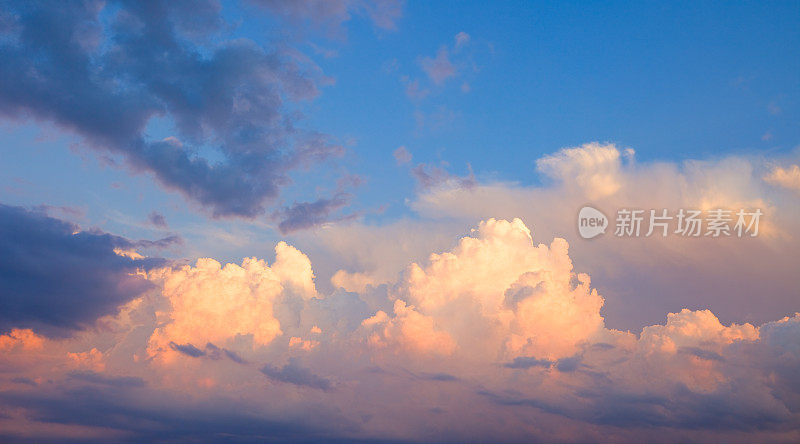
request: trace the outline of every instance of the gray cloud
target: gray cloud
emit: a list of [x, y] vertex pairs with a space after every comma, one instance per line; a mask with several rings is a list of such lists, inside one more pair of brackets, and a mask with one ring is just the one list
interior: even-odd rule
[[292, 205], [274, 213], [280, 220], [278, 228], [282, 234], [286, 234], [318, 225], [326, 221], [330, 220], [330, 215], [337, 210], [345, 206], [349, 200], [349, 195], [343, 193], [339, 193], [331, 198], [322, 198], [312, 202], [296, 202]]
[[169, 347], [187, 356], [196, 358], [207, 355], [206, 353], [191, 344], [177, 344], [174, 342], [170, 342]]
[[505, 368], [518, 369], [527, 369], [533, 367], [544, 367], [549, 368], [553, 363], [552, 361], [545, 359], [539, 359], [531, 357], [516, 357], [512, 362], [504, 364]]
[[[83, 136], [89, 145], [99, 151], [123, 156], [132, 170], [152, 173], [163, 186], [181, 192], [186, 198], [206, 208], [213, 216], [259, 216], [287, 181], [286, 171], [342, 152], [326, 135], [298, 129], [293, 104], [315, 97], [323, 77], [316, 66], [284, 47], [264, 48], [248, 40], [218, 41], [224, 26], [218, 2], [209, 0], [197, 2], [155, 2], [119, 1], [107, 6], [99, 2], [3, 2], [0, 38], [0, 116], [13, 119], [34, 118], [54, 122]], [[153, 117], [165, 118], [174, 123], [177, 137], [153, 141], [144, 130]], [[212, 161], [195, 153], [202, 147], [217, 150], [223, 160]]]
[[148, 216], [148, 222], [154, 226], [158, 228], [167, 228], [167, 224], [166, 219], [163, 214], [156, 211], [152, 211]]
[[295, 359], [290, 359], [289, 363], [282, 367], [276, 367], [268, 365], [264, 366], [261, 370], [263, 374], [276, 381], [288, 383], [300, 386], [304, 386], [319, 389], [324, 391], [329, 389], [331, 385], [330, 381], [314, 374], [308, 369], [300, 366]]
[[90, 323], [100, 316], [111, 313], [120, 305], [153, 286], [147, 280], [132, 274], [138, 269], [164, 265], [161, 259], [134, 259], [117, 255], [113, 250], [117, 248], [128, 249], [134, 247], [136, 243], [120, 237], [97, 231], [80, 231], [72, 224], [47, 216], [43, 213], [0, 204], [0, 287], [4, 291], [0, 302], [0, 332], [14, 328], [33, 328], [46, 334], [60, 335]]

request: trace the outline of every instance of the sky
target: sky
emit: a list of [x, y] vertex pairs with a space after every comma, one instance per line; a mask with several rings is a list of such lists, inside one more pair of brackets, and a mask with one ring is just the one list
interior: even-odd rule
[[[800, 293], [795, 276], [800, 263], [800, 6], [797, 2], [426, 2], [389, 0], [71, 1], [0, 2], [0, 437], [4, 441], [89, 440], [464, 441], [797, 441], [800, 437]], [[605, 218], [605, 230], [590, 238], [580, 229], [579, 211], [586, 206]], [[703, 224], [696, 237], [681, 232], [678, 214], [697, 210]], [[643, 211], [642, 234], [625, 234], [620, 217], [628, 210]], [[727, 231], [713, 235], [711, 218], [716, 210], [728, 212]], [[663, 210], [670, 226], [645, 234]], [[737, 232], [738, 222], [759, 212], [757, 223]]]

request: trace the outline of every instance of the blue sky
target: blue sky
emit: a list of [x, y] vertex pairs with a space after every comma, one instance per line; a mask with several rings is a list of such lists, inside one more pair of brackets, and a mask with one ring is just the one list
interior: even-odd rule
[[[373, 224], [412, 214], [404, 202], [414, 195], [416, 184], [409, 170], [418, 163], [439, 166], [456, 175], [468, 174], [470, 166], [479, 179], [539, 184], [534, 161], [546, 153], [596, 140], [634, 148], [640, 161], [716, 158], [728, 153], [778, 153], [792, 150], [800, 137], [798, 93], [800, 78], [798, 7], [794, 2], [755, 3], [680, 3], [643, 2], [632, 8], [624, 3], [573, 3], [499, 2], [489, 9], [481, 2], [460, 2], [457, 8], [444, 2], [413, 2], [405, 6], [394, 30], [381, 28], [362, 15], [347, 22], [319, 28], [309, 24], [282, 25], [247, 4], [223, 3], [222, 14], [229, 24], [214, 39], [247, 38], [264, 45], [291, 45], [311, 59], [331, 81], [321, 86], [319, 97], [296, 104], [305, 117], [297, 125], [329, 135], [347, 148], [344, 157], [327, 160], [324, 165], [291, 173], [294, 183], [283, 190], [273, 207], [328, 197], [337, 192], [337, 181], [349, 175], [361, 177], [363, 185], [346, 191], [353, 197], [340, 215], [357, 214]], [[146, 173], [133, 176], [123, 167], [110, 166], [82, 145], [83, 139], [47, 122], [18, 116], [5, 122], [2, 134], [2, 200], [15, 204], [84, 207], [88, 213], [81, 223], [98, 225], [133, 237], [148, 234], [119, 220], [142, 221], [151, 210], [163, 213], [173, 228], [201, 221], [199, 208], [156, 185]], [[422, 68], [422, 59], [434, 56], [445, 47], [456, 74], [436, 85]], [[169, 118], [150, 121], [148, 132], [161, 138], [175, 134]], [[402, 145], [414, 156], [410, 164], [398, 167], [391, 153]], [[428, 92], [423, 98], [409, 97], [406, 90], [412, 81]], [[464, 32], [470, 40], [456, 51], [455, 35]]]

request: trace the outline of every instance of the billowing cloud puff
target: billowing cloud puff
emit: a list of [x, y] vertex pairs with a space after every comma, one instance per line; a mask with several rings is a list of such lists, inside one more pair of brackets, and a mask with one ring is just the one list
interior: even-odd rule
[[283, 333], [280, 322], [275, 315], [275, 307], [288, 292], [306, 299], [316, 295], [310, 261], [307, 257], [293, 247], [281, 242], [276, 247], [276, 259], [271, 268], [265, 261], [254, 258], [245, 258], [241, 265], [227, 264], [223, 267], [219, 262], [209, 258], [199, 259], [194, 267], [188, 265], [177, 269], [166, 269], [151, 273], [150, 279], [161, 283], [163, 294], [169, 305], [163, 315], [162, 326], [156, 329], [148, 344], [148, 351], [151, 356], [162, 354], [172, 357], [174, 352], [196, 357], [203, 355], [202, 347], [209, 343], [215, 345], [229, 345], [238, 337], [248, 336], [254, 348], [267, 345]]
[[433, 319], [418, 312], [413, 306], [408, 306], [403, 300], [396, 300], [394, 304], [394, 316], [390, 319], [385, 312], [379, 311], [372, 317], [363, 321], [361, 325], [369, 329], [377, 327], [375, 331], [369, 336], [369, 343], [374, 346], [383, 347], [389, 344], [395, 344], [415, 352], [450, 355], [457, 346], [448, 333], [438, 330]]
[[577, 285], [572, 287], [573, 276], [568, 272], [559, 275], [550, 271], [525, 273], [506, 293], [507, 300], [516, 305], [511, 326], [511, 334], [506, 344], [511, 356], [522, 355], [554, 359], [571, 356], [578, 351], [581, 344], [597, 338], [603, 331], [604, 323], [600, 313], [603, 300], [594, 289], [589, 289], [590, 281], [587, 274], [577, 274]]
[[[475, 344], [500, 334], [503, 347], [511, 357], [525, 354], [551, 358], [557, 358], [573, 354], [578, 343], [586, 340], [603, 328], [603, 322], [599, 312], [604, 300], [590, 287], [588, 275], [573, 275], [567, 244], [563, 239], [555, 239], [551, 245], [534, 245], [530, 231], [519, 218], [509, 221], [491, 219], [481, 223], [473, 236], [463, 238], [452, 252], [431, 255], [427, 267], [411, 264], [399, 289], [401, 297], [405, 297], [423, 313], [432, 315], [460, 338], [466, 339], [469, 344], [462, 344], [466, 352], [480, 350]], [[495, 351], [499, 351], [498, 344], [493, 344]], [[476, 331], [483, 332], [473, 336]]]
[[751, 324], [723, 326], [710, 310], [692, 311], [685, 309], [678, 313], [670, 313], [667, 317], [666, 325], [660, 325], [645, 327], [642, 332], [640, 342], [646, 349], [670, 353], [678, 352], [682, 347], [723, 347], [737, 341], [758, 339], [758, 332]]

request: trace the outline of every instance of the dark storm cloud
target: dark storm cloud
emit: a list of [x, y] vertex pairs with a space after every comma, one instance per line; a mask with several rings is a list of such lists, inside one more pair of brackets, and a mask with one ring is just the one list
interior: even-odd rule
[[314, 374], [308, 369], [300, 366], [294, 359], [290, 359], [289, 363], [282, 367], [276, 367], [267, 365], [262, 368], [261, 372], [270, 378], [276, 381], [288, 383], [300, 386], [304, 386], [324, 390], [328, 390], [331, 386], [330, 381]]
[[71, 224], [48, 216], [42, 213], [0, 204], [0, 332], [14, 328], [31, 328], [49, 335], [63, 335], [68, 330], [80, 328], [93, 321], [99, 316], [111, 313], [119, 306], [151, 287], [150, 283], [143, 278], [132, 274], [138, 269], [162, 265], [165, 261], [158, 259], [133, 259], [116, 255], [114, 248], [131, 248], [135, 244], [127, 239], [100, 232], [76, 232], [77, 228]]
[[[54, 122], [83, 136], [88, 144], [98, 150], [122, 155], [133, 170], [152, 173], [164, 187], [177, 190], [218, 217], [229, 215], [251, 217], [263, 213], [269, 200], [277, 195], [289, 170], [343, 151], [322, 134], [300, 130], [295, 125], [297, 113], [291, 105], [318, 95], [317, 84], [324, 79], [318, 68], [302, 56], [279, 44], [267, 49], [244, 39], [220, 41], [220, 30], [225, 28], [217, 1], [119, 1], [106, 3], [95, 1], [59, 1], [0, 2], [0, 116], [15, 119], [31, 117]], [[156, 116], [175, 123], [178, 138], [151, 140], [144, 131], [149, 121]], [[215, 162], [196, 154], [200, 148], [216, 149], [222, 158]]]

